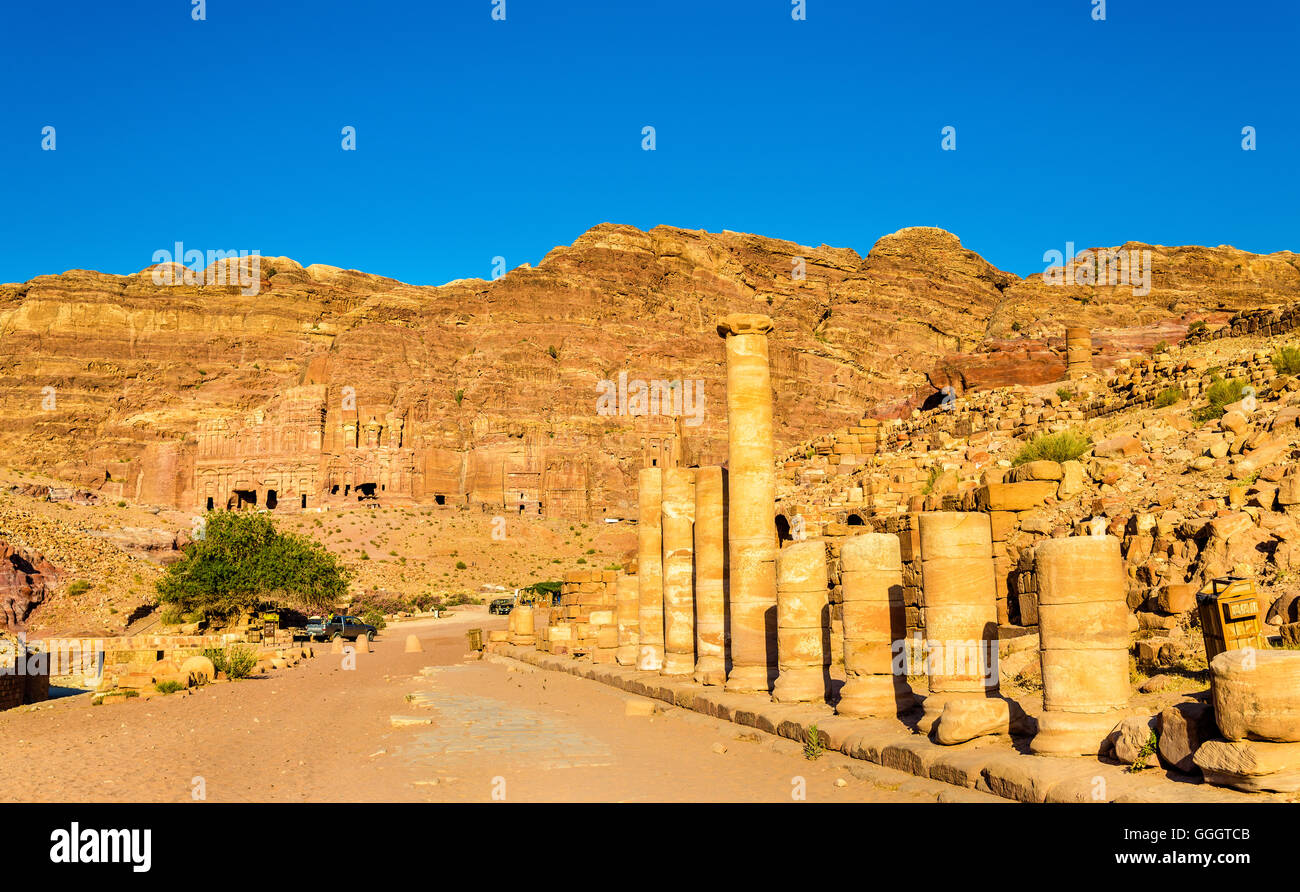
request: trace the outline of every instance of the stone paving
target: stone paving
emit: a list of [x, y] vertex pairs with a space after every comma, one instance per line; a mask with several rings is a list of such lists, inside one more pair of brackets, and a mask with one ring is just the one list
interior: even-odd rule
[[459, 694], [444, 689], [439, 682], [444, 677], [474, 671], [473, 667], [463, 666], [429, 667], [420, 673], [433, 685], [433, 690], [421, 690], [407, 696], [411, 706], [432, 710], [433, 729], [418, 732], [413, 741], [400, 747], [401, 754], [416, 762], [442, 765], [450, 760], [479, 755], [493, 755], [517, 762], [526, 762], [530, 768], [545, 769], [606, 766], [613, 764], [612, 752], [602, 741], [579, 732], [565, 721], [535, 710], [514, 706], [492, 698]]
[[895, 720], [838, 717], [824, 704], [776, 704], [766, 695], [734, 694], [653, 673], [612, 666], [597, 666], [577, 660], [540, 653], [531, 648], [497, 644], [489, 648], [494, 655], [546, 670], [565, 672], [791, 740], [802, 741], [815, 724], [826, 748], [853, 758], [969, 790], [1023, 802], [1201, 802], [1232, 803], [1289, 800], [1277, 794], [1248, 794], [1170, 776], [1160, 769], [1133, 773], [1119, 765], [1104, 763], [1092, 758], [1054, 758], [1026, 754], [1005, 738], [982, 738], [959, 746], [939, 746]]

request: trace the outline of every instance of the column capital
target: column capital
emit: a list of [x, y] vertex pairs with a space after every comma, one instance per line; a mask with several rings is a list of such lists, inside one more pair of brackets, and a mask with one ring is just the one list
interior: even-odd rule
[[762, 314], [740, 313], [735, 313], [717, 318], [717, 333], [722, 337], [745, 334], [761, 334], [765, 335], [773, 329], [774, 325], [771, 318]]

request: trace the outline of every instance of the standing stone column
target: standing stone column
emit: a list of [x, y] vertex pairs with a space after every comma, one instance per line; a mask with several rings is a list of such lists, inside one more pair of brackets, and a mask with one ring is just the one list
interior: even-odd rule
[[924, 715], [917, 727], [928, 734], [948, 701], [955, 699], [996, 697], [1000, 686], [997, 671], [998, 642], [995, 576], [989, 515], [976, 512], [931, 512], [918, 515], [922, 578], [922, 608], [927, 664], [928, 693], [924, 702]]
[[720, 319], [716, 329], [725, 340], [727, 363], [728, 447], [728, 540], [731, 667], [726, 684], [727, 691], [744, 692], [770, 691], [777, 674], [775, 471], [767, 334], [773, 326], [769, 317], [755, 314], [733, 314]]
[[695, 665], [694, 574], [694, 547], [695, 471], [687, 468], [670, 468], [663, 471], [662, 520], [664, 619], [664, 656], [662, 675], [688, 676], [693, 673]]
[[1074, 379], [1082, 377], [1092, 369], [1092, 347], [1090, 331], [1087, 327], [1067, 327], [1065, 335], [1066, 339], [1066, 366], [1067, 378]]
[[644, 671], [658, 671], [662, 668], [664, 652], [662, 545], [661, 520], [662, 470], [658, 468], [644, 468], [638, 474], [638, 596], [639, 604], [638, 653], [637, 668]]
[[1041, 755], [1097, 755], [1110, 731], [1125, 717], [1130, 695], [1127, 584], [1118, 538], [1107, 535], [1050, 539], [1034, 546], [1039, 592], [1039, 622], [1044, 708], [1030, 749]]
[[637, 654], [639, 622], [639, 603], [638, 576], [622, 572], [617, 579], [616, 598], [616, 620], [618, 643], [616, 654], [616, 662], [621, 666], [634, 666], [637, 662]]
[[511, 612], [510, 616], [513, 621], [512, 631], [508, 642], [514, 645], [532, 646], [535, 642], [534, 608], [529, 605], [517, 605]]
[[825, 543], [819, 539], [788, 543], [781, 549], [778, 570], [777, 632], [779, 675], [773, 688], [773, 699], [779, 702], [824, 702], [829, 692], [831, 653], [829, 643], [829, 597]]
[[711, 466], [696, 470], [695, 535], [695, 618], [697, 661], [694, 674], [694, 681], [706, 685], [722, 685], [725, 681], [725, 597], [726, 573], [724, 537], [725, 533], [725, 472], [721, 467]]
[[894, 642], [901, 644], [906, 640], [906, 609], [903, 592], [901, 553], [899, 536], [891, 534], [869, 533], [855, 536], [843, 542], [840, 552], [841, 587], [843, 598], [844, 659], [846, 679], [835, 710], [840, 715], [891, 717], [907, 711], [915, 705], [915, 697], [903, 674], [894, 670]]

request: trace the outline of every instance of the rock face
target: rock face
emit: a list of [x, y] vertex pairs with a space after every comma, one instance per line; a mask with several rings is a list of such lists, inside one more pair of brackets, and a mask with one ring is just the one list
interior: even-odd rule
[[49, 588], [56, 583], [58, 575], [56, 569], [39, 555], [33, 554], [0, 539], [0, 628], [16, 631], [22, 630], [26, 619], [33, 609], [43, 601]]
[[[0, 287], [0, 451], [8, 458], [110, 497], [195, 509], [257, 505], [287, 512], [342, 502], [434, 502], [583, 519], [628, 515], [638, 468], [719, 463], [725, 458], [724, 361], [710, 326], [717, 315], [762, 312], [782, 320], [770, 343], [777, 441], [782, 447], [860, 417], [865, 405], [931, 394], [946, 361], [963, 387], [1055, 379], [1063, 368], [1065, 322], [1092, 330], [1099, 364], [1133, 349], [1131, 330], [1174, 341], [1191, 316], [1300, 299], [1295, 254], [1253, 255], [1227, 248], [1154, 248], [1152, 293], [1138, 301], [1123, 287], [1048, 284], [999, 271], [944, 230], [917, 226], [882, 237], [865, 257], [848, 249], [804, 246], [760, 236], [605, 224], [494, 281], [467, 279], [432, 288], [276, 257], [261, 258], [259, 293], [245, 296], [238, 285], [155, 285], [150, 268], [127, 277], [77, 270]], [[680, 414], [637, 415], [636, 382], [679, 382]], [[972, 353], [1003, 342], [1005, 355]]]

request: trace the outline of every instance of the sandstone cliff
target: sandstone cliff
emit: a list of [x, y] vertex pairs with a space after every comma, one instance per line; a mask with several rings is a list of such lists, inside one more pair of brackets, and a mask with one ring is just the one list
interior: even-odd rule
[[[909, 406], [950, 380], [972, 388], [1058, 377], [1061, 329], [1067, 323], [1091, 327], [1103, 361], [1179, 335], [1196, 319], [1216, 320], [1232, 310], [1285, 303], [1300, 298], [1300, 265], [1295, 254], [1253, 255], [1230, 248], [1153, 248], [1150, 294], [1110, 285], [1052, 285], [999, 271], [942, 229], [912, 227], [882, 238], [864, 258], [849, 249], [806, 246], [752, 235], [604, 224], [493, 282], [471, 279], [428, 288], [318, 264], [304, 268], [288, 258], [262, 258], [260, 294], [245, 296], [236, 285], [154, 285], [150, 269], [127, 277], [78, 270], [0, 287], [0, 428], [4, 461], [97, 489], [106, 497], [200, 509], [250, 502], [283, 510], [361, 499], [477, 504], [505, 511], [588, 518], [627, 515], [634, 471], [645, 464], [724, 458], [725, 374], [713, 318], [729, 311], [762, 311], [778, 322], [771, 344], [780, 449], [898, 400]], [[597, 386], [622, 372], [634, 379], [704, 382], [704, 410], [699, 427], [668, 419], [597, 414]]]

